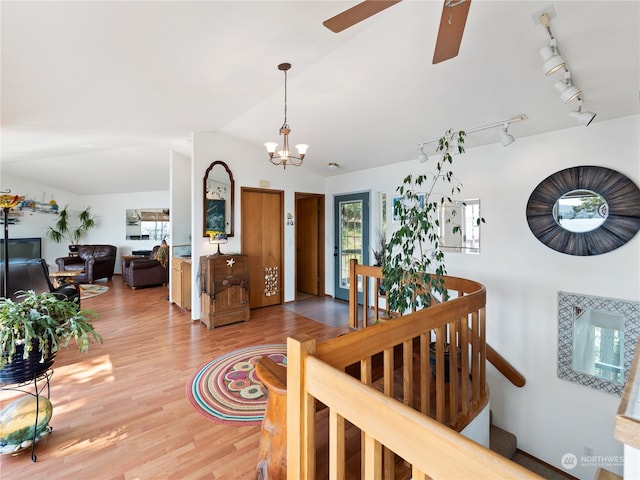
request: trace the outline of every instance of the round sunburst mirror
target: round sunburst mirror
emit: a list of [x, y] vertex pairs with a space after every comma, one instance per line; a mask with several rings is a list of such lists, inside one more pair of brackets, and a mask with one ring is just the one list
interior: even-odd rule
[[536, 187], [530, 196], [526, 209], [527, 222], [534, 236], [545, 245], [561, 253], [580, 256], [597, 255], [609, 252], [627, 243], [640, 230], [640, 190], [634, 182], [624, 175], [614, 170], [596, 166], [578, 166], [559, 171], [546, 178]]

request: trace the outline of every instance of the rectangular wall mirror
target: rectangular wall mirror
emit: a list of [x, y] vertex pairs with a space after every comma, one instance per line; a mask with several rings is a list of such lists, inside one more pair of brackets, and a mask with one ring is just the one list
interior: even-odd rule
[[146, 240], [161, 241], [168, 238], [169, 234], [170, 217], [168, 208], [141, 208], [137, 209], [126, 209], [126, 240]]
[[[468, 200], [445, 202], [441, 205], [439, 213], [440, 227], [440, 241], [443, 252], [454, 252], [472, 254], [478, 254], [480, 251], [480, 228], [479, 224], [480, 214], [480, 203], [479, 199], [470, 199]], [[454, 231], [454, 227], [459, 227], [459, 231]]]
[[558, 376], [564, 379], [610, 393], [620, 395], [629, 374], [640, 332], [640, 302], [636, 302], [559, 292], [558, 297]]

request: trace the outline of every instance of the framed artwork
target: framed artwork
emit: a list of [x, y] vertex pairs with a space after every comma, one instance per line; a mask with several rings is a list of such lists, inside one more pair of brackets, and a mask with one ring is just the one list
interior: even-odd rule
[[206, 220], [205, 231], [214, 231], [225, 232], [225, 199], [206, 199], [206, 205], [205, 218]]
[[400, 209], [403, 198], [402, 196], [393, 196], [392, 199], [392, 224], [396, 224], [400, 223]]
[[[400, 223], [400, 211], [403, 201], [407, 206], [407, 199], [402, 196], [392, 196], [392, 223], [396, 224]], [[425, 205], [425, 195], [420, 193], [417, 198], [418, 205], [420, 209], [423, 209]]]

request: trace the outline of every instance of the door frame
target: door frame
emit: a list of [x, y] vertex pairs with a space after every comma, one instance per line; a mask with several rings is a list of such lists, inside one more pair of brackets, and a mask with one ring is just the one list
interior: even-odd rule
[[[326, 295], [325, 282], [325, 251], [327, 242], [325, 242], [325, 195], [313, 193], [295, 192], [295, 209], [294, 218], [298, 219], [298, 200], [309, 198], [318, 198], [319, 202], [318, 223], [318, 227], [316, 233], [318, 240], [318, 270], [319, 282], [318, 297], [322, 297]], [[298, 240], [294, 230], [295, 243], [294, 248], [294, 284], [295, 288], [294, 297], [297, 301], [298, 288], [297, 287], [297, 242]]]

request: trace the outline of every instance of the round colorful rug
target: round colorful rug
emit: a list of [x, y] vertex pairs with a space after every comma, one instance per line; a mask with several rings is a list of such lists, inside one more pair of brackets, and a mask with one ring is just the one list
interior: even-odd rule
[[233, 424], [260, 424], [263, 418], [267, 400], [266, 389], [258, 379], [255, 370], [255, 364], [262, 356], [267, 356], [277, 363], [286, 366], [286, 344], [269, 344], [239, 349], [223, 355], [211, 361], [202, 367], [192, 378], [187, 385], [187, 397], [194, 408], [205, 417], [215, 422]]

